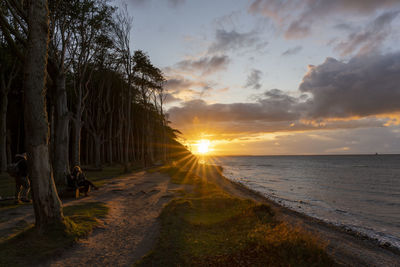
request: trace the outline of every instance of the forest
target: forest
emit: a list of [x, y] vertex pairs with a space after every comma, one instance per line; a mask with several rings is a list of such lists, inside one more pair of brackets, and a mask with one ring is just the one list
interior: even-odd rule
[[153, 65], [148, 55], [142, 50], [132, 51], [130, 44], [133, 19], [128, 13], [127, 7], [117, 8], [105, 0], [54, 0], [44, 1], [6, 0], [0, 2], [0, 81], [1, 85], [0, 136], [0, 171], [5, 172], [8, 164], [13, 162], [15, 154], [27, 152], [37, 227], [44, 229], [49, 225], [62, 220], [62, 206], [57, 195], [66, 185], [66, 178], [73, 166], [82, 165], [100, 169], [106, 164], [122, 163], [127, 173], [135, 163], [146, 167], [158, 162], [166, 162], [171, 155], [184, 148], [175, 140], [180, 131], [170, 128], [164, 105], [167, 95], [163, 87], [166, 80], [161, 70]]

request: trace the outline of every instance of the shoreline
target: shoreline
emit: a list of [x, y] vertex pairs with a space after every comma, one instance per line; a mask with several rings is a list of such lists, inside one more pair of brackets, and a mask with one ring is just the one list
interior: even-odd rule
[[353, 230], [327, 222], [289, 208], [278, 203], [259, 192], [247, 187], [239, 182], [233, 181], [224, 176], [221, 166], [214, 166], [217, 171], [215, 175], [210, 175], [215, 182], [230, 194], [244, 198], [249, 198], [269, 205], [276, 210], [278, 215], [281, 220], [286, 222], [293, 226], [299, 226], [311, 233], [315, 234], [328, 243], [327, 247], [327, 251], [339, 264], [361, 266], [395, 266], [400, 265], [400, 249], [394, 246], [380, 243], [379, 240]]
[[256, 190], [249, 187], [239, 181], [235, 181], [228, 178], [222, 174], [225, 179], [245, 189], [249, 190], [252, 194], [256, 194], [272, 202], [276, 205], [286, 209], [290, 211], [306, 217], [310, 219], [316, 220], [328, 226], [349, 234], [364, 240], [368, 240], [378, 246], [387, 249], [391, 250], [395, 253], [400, 254], [400, 246], [398, 247], [389, 241], [381, 240], [368, 234], [361, 231], [358, 231], [350, 226], [343, 224], [331, 222], [327, 220], [322, 219], [297, 210], [276, 200], [268, 195]]

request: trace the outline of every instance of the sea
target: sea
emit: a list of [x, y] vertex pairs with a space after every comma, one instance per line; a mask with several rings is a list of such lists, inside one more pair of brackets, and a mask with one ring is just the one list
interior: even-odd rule
[[286, 207], [330, 223], [368, 236], [383, 244], [400, 248], [400, 155], [325, 155], [323, 156], [235, 156], [219, 157], [215, 159], [216, 163], [222, 166], [226, 177], [264, 195], [268, 198]]

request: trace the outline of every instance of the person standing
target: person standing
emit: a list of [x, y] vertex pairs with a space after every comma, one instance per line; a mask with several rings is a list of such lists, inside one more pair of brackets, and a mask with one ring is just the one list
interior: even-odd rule
[[14, 175], [16, 184], [15, 199], [15, 203], [18, 204], [22, 202], [31, 202], [29, 198], [30, 186], [30, 182], [28, 176], [27, 153], [22, 153], [24, 154], [18, 154], [14, 157], [16, 158], [15, 171]]

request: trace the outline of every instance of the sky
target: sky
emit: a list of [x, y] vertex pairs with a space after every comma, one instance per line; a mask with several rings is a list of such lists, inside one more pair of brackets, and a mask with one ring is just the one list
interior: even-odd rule
[[133, 18], [133, 29], [131, 35], [131, 46], [146, 52], [154, 64], [162, 69], [167, 79], [165, 86], [168, 95], [166, 107], [171, 126], [182, 131], [181, 141], [190, 147], [195, 146], [199, 139], [209, 139], [213, 155], [283, 155], [400, 153], [400, 0], [201, 0], [125, 0], [128, 10]]

